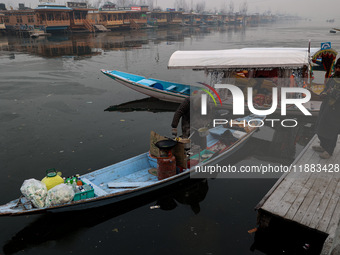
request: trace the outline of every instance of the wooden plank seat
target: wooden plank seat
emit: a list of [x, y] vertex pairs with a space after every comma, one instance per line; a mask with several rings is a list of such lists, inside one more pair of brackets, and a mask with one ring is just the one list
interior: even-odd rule
[[107, 184], [109, 188], [137, 188], [150, 185], [156, 183], [154, 182], [111, 182]]
[[189, 88], [185, 88], [179, 91], [179, 92], [183, 94], [189, 94], [190, 91]]
[[167, 86], [166, 90], [170, 91], [173, 90], [174, 90], [178, 87], [176, 85], [172, 85], [168, 87]]

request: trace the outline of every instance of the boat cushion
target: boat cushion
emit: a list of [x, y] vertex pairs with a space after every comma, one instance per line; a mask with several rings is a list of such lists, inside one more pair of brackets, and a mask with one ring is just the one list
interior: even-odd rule
[[158, 83], [152, 80], [146, 79], [142, 79], [142, 80], [135, 82], [142, 85], [145, 85], [150, 86], [156, 84], [154, 83]]
[[151, 86], [149, 86], [157, 89], [164, 90], [163, 85], [159, 83], [156, 83]]

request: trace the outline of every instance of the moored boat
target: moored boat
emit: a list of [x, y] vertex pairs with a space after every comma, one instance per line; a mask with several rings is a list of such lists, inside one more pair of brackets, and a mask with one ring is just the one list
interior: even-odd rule
[[115, 70], [101, 70], [102, 73], [120, 83], [134, 90], [149, 96], [157, 98], [166, 101], [174, 102], [179, 103], [183, 101], [187, 97], [191, 94], [191, 92], [198, 89], [197, 87], [176, 83], [161, 80], [150, 78], [149, 79], [142, 76], [137, 75], [123, 72]]
[[[142, 195], [162, 188], [181, 181], [188, 178], [195, 173], [195, 167], [214, 164], [227, 158], [241, 148], [257, 129], [257, 127], [243, 131], [228, 128], [220, 125], [210, 129], [207, 138], [207, 148], [191, 155], [188, 159], [197, 162], [191, 168], [183, 169], [183, 171], [171, 176], [161, 179], [155, 173], [157, 166], [157, 158], [153, 156], [148, 152], [98, 170], [80, 176], [81, 180], [88, 185], [92, 185], [94, 192], [94, 197], [87, 198], [62, 204], [53, 205], [48, 207], [36, 208], [27, 205], [27, 200], [23, 197], [12, 201], [4, 205], [0, 206], [0, 216], [10, 216], [30, 214], [38, 214], [50, 212], [56, 213], [60, 212], [75, 211], [99, 207]], [[254, 120], [259, 123], [264, 120], [264, 116], [256, 116], [252, 115], [237, 119], [239, 121], [247, 121], [251, 120], [256, 127]], [[233, 143], [226, 143], [224, 135], [228, 129], [234, 138]]]

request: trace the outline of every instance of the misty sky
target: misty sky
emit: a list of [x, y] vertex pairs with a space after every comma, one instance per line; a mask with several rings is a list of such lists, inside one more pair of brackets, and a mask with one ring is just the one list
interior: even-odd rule
[[[327, 19], [335, 18], [337, 24], [340, 24], [340, 1], [338, 0], [210, 0], [205, 2], [206, 10], [214, 10], [216, 7], [219, 11], [225, 2], [228, 7], [231, 1], [234, 3], [234, 10], [235, 12], [239, 10], [240, 5], [246, 1], [248, 5], [248, 13], [262, 13], [269, 10], [275, 14], [279, 12], [285, 14], [295, 14], [307, 17], [321, 17]], [[7, 7], [12, 6], [17, 7], [19, 3], [24, 3], [28, 6], [35, 7], [39, 4], [38, 0], [0, 0], [0, 2], [5, 3]], [[160, 6], [164, 8], [173, 8], [176, 0], [154, 0], [154, 6]], [[185, 0], [189, 6], [205, 1], [203, 0]], [[56, 3], [64, 3], [68, 0], [56, 0]], [[143, 3], [149, 0], [139, 0]], [[89, 0], [90, 3], [96, 0]], [[112, 2], [116, 2], [115, 0], [111, 0]]]

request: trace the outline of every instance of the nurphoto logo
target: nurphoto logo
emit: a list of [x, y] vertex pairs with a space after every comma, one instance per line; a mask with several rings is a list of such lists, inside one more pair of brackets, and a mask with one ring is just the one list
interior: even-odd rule
[[[311, 94], [309, 90], [303, 88], [281, 87], [281, 115], [286, 117], [287, 111], [287, 105], [295, 105], [304, 115], [308, 116], [312, 115], [303, 105], [303, 103], [307, 103], [311, 98]], [[242, 90], [238, 87], [234, 85], [228, 84], [216, 84], [214, 88], [221, 89], [227, 89], [231, 92], [233, 100], [233, 115], [244, 115], [245, 111], [245, 97]], [[278, 102], [278, 88], [272, 88], [272, 105], [269, 109], [261, 110], [255, 109], [253, 102], [253, 88], [248, 86], [247, 91], [247, 103], [249, 111], [253, 114], [258, 115], [269, 115], [275, 112], [277, 108]], [[201, 113], [203, 115], [207, 115], [207, 95], [202, 93], [201, 98], [201, 106], [202, 104]], [[298, 93], [305, 94], [305, 97], [301, 98], [289, 98], [286, 96], [292, 93]], [[218, 95], [216, 91], [213, 92]]]

